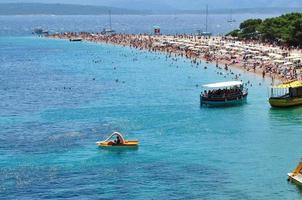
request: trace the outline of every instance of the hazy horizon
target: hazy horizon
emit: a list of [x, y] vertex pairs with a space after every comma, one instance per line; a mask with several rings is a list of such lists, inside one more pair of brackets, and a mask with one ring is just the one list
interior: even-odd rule
[[171, 0], [155, 0], [151, 1], [141, 0], [108, 0], [104, 1], [96, 0], [88, 0], [84, 1], [80, 0], [35, 0], [0, 0], [0, 3], [51, 3], [70, 4], [93, 5], [102, 6], [106, 6], [130, 9], [136, 9], [171, 10], [191, 10], [204, 9], [207, 4], [211, 9], [234, 8], [232, 9], [245, 8], [251, 8], [282, 7], [302, 7], [302, 1], [298, 0], [276, 0], [278, 1], [270, 0], [256, 0], [252, 1], [248, 0], [243, 0], [239, 2], [236, 0], [223, 0], [225, 1], [217, 0], [181, 0], [177, 1]]

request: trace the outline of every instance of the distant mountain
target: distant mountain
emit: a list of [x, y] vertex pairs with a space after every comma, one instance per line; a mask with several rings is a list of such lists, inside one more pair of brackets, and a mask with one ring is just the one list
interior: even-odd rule
[[[146, 10], [138, 10], [105, 6], [82, 5], [68, 4], [53, 4], [31, 3], [0, 3], [0, 15], [99, 15], [108, 14], [109, 10], [110, 10], [112, 14], [201, 14], [205, 13], [205, 8], [188, 10], [184, 9], [175, 9], [163, 7], [161, 9], [155, 10], [150, 9]], [[293, 12], [302, 12], [302, 6], [300, 7], [262, 7], [244, 8], [240, 8], [232, 9], [232, 14], [241, 13], [275, 13], [277, 14]], [[213, 8], [209, 7], [210, 14], [229, 14], [231, 10], [230, 8]], [[139, 0], [132, 0], [135, 1], [141, 1]], [[121, 6], [127, 6], [125, 5], [118, 5]]]
[[49, 3], [74, 4], [88, 5], [103, 6], [123, 8], [133, 10], [159, 10], [163, 11], [180, 10], [199, 10], [204, 9], [205, 6], [208, 5], [210, 9], [225, 9], [258, 8], [286, 8], [302, 7], [302, 0], [84, 0], [86, 1], [80, 0], [0, 0], [0, 2], [14, 3], [28, 3], [32, 2]]
[[[259, 14], [281, 14], [295, 12], [302, 12], [302, 7], [272, 7], [262, 8], [258, 7], [260, 8], [247, 8], [227, 9], [209, 9], [209, 13], [212, 14], [230, 14], [231, 11], [233, 15], [234, 14], [241, 14], [245, 13], [254, 14], [252, 13]], [[205, 14], [205, 9], [201, 9], [203, 10], [189, 10], [177, 11], [177, 14], [182, 14], [180, 13], [189, 14]]]
[[64, 4], [53, 4], [33, 3], [0, 3], [0, 15], [42, 15], [40, 14], [47, 15], [95, 15], [108, 14], [109, 10], [113, 14], [140, 14], [141, 12], [135, 10], [103, 6], [82, 5]]
[[[278, 7], [281, 8], [288, 7], [286, 8], [298, 7], [302, 7], [302, 0], [108, 0], [104, 1], [94, 0], [86, 0], [85, 3], [98, 4], [99, 1], [102, 5], [111, 6], [118, 5], [123, 8], [128, 8], [140, 10], [140, 9], [157, 10], [199, 10], [204, 9], [207, 4], [210, 9], [228, 9], [233, 8], [231, 9], [252, 8], [274, 8]], [[75, 1], [82, 1], [80, 0], [72, 0]], [[70, 1], [66, 0], [64, 1]]]

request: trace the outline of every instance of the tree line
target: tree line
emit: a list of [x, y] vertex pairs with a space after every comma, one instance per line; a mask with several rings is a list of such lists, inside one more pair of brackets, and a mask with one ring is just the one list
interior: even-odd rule
[[289, 14], [285, 14], [278, 17], [270, 18], [264, 20], [258, 19], [249, 19], [241, 23], [239, 29], [234, 30], [227, 34], [227, 36], [231, 36], [246, 40], [259, 40], [265, 42], [281, 44], [281, 45], [294, 46], [302, 47], [302, 13], [291, 13]]

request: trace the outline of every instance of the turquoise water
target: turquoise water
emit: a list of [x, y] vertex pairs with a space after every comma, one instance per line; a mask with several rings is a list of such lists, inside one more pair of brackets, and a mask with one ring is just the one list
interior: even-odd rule
[[[115, 198], [132, 199], [301, 199], [302, 190], [286, 181], [286, 173], [294, 168], [301, 157], [302, 121], [302, 108], [296, 108], [285, 110], [271, 109], [267, 101], [267, 87], [270, 83], [270, 79], [264, 80], [258, 76], [233, 69], [234, 73], [241, 73], [244, 81], [250, 81], [248, 101], [246, 105], [224, 108], [200, 108], [199, 103], [200, 84], [218, 81], [231, 80], [234, 75], [218, 69], [212, 64], [191, 65], [190, 61], [180, 58], [174, 61], [162, 54], [136, 50], [117, 46], [88, 43], [72, 43], [65, 41], [24, 37], [0, 37], [0, 198], [7, 199], [55, 199], [59, 198], [82, 199], [110, 199]], [[113, 131], [120, 131], [130, 139], [139, 139], [142, 145], [136, 150], [103, 150], [96, 147], [95, 142], [104, 138]]]

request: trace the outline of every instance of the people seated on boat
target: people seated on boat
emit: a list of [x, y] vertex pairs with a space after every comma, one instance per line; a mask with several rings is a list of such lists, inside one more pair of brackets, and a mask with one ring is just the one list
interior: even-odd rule
[[292, 87], [289, 87], [288, 91], [289, 89], [289, 97], [292, 98], [293, 97], [293, 93], [290, 91], [292, 91]]
[[206, 90], [204, 90], [203, 96], [206, 97], [208, 97], [208, 94]]
[[223, 89], [204, 91], [203, 96], [207, 98], [230, 98], [242, 95], [242, 91], [238, 88], [233, 88], [231, 89]]

